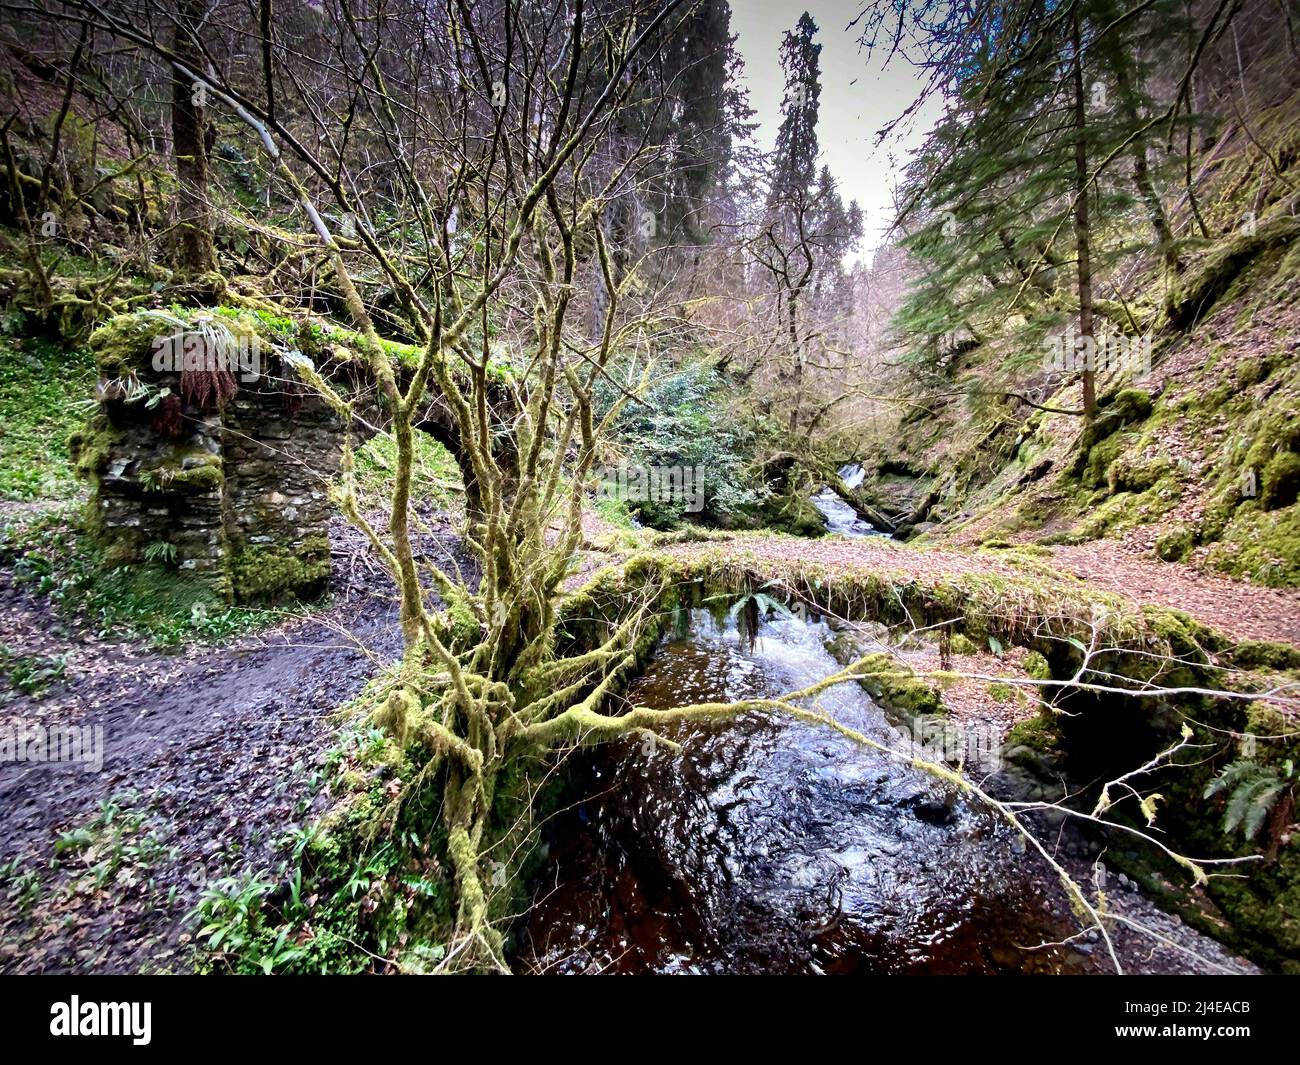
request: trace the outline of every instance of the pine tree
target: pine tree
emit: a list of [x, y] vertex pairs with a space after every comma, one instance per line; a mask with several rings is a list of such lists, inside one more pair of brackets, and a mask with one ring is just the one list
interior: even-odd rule
[[829, 169], [817, 167], [819, 151], [817, 128], [820, 93], [820, 46], [814, 39], [819, 27], [806, 11], [785, 35], [781, 47], [781, 62], [786, 80], [781, 122], [767, 173], [765, 207], [750, 251], [772, 282], [785, 349], [781, 379], [789, 406], [788, 427], [792, 433], [809, 427], [801, 412], [808, 353], [803, 321], [807, 301], [825, 302], [846, 292], [841, 260], [862, 235], [862, 216], [856, 202], [845, 207]]
[[[1064, 8], [1042, 0], [1018, 0], [999, 8], [934, 24], [926, 61], [958, 72], [949, 88], [950, 107], [906, 177], [908, 247], [924, 269], [919, 285], [905, 305], [899, 323], [916, 339], [912, 360], [925, 378], [940, 386], [949, 381], [967, 350], [986, 343], [997, 359], [988, 361], [993, 394], [1019, 393], [1019, 382], [1051, 368], [1043, 359], [1045, 339], [1068, 324], [1080, 348], [1066, 365], [1079, 375], [1082, 413], [1090, 418], [1096, 408], [1095, 321], [1101, 320], [1106, 331], [1130, 330], [1134, 321], [1125, 303], [1097, 299], [1097, 280], [1113, 276], [1115, 264], [1154, 245], [1169, 272], [1177, 270], [1177, 250], [1149, 163], [1142, 66], [1134, 57], [1149, 44], [1151, 22], [1162, 3], [1145, 6], [1151, 14], [1118, 13], [1113, 0], [1084, 0]], [[1152, 237], [1142, 240], [1136, 220], [1144, 213]]]

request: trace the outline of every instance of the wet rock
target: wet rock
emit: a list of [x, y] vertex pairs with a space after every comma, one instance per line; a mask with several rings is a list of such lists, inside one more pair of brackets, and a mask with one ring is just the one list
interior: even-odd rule
[[951, 794], [940, 798], [926, 796], [913, 804], [913, 812], [917, 818], [927, 823], [935, 825], [949, 825], [955, 822], [957, 818], [955, 806], [955, 799]]

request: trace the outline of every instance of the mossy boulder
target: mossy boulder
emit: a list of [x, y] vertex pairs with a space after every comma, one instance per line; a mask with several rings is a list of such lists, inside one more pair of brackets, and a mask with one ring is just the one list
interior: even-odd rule
[[921, 715], [943, 715], [947, 712], [939, 692], [928, 683], [916, 675], [914, 670], [888, 653], [878, 651], [862, 660], [860, 685], [890, 712], [894, 718], [909, 724]]
[[774, 530], [805, 537], [819, 537], [826, 532], [825, 518], [804, 492], [794, 489], [772, 499], [763, 508], [762, 521], [768, 527]]
[[1048, 680], [1052, 678], [1052, 673], [1050, 665], [1045, 657], [1037, 651], [1030, 651], [1026, 657], [1023, 666], [1027, 675], [1032, 679], [1041, 680]]
[[1239, 669], [1247, 669], [1300, 670], [1300, 649], [1287, 644], [1257, 640], [1244, 640], [1239, 642], [1231, 649], [1229, 656], [1232, 666]]
[[1300, 505], [1293, 505], [1269, 511], [1254, 505], [1241, 507], [1224, 530], [1218, 543], [1212, 544], [1206, 560], [1218, 570], [1273, 587], [1294, 587], [1300, 584]]
[[88, 342], [101, 376], [108, 379], [122, 378], [151, 369], [154, 339], [170, 332], [161, 321], [157, 312], [137, 312], [116, 316], [92, 332]]
[[979, 652], [979, 648], [967, 636], [961, 633], [953, 635], [950, 642], [950, 646], [952, 653], [960, 655], [973, 655]]
[[1106, 405], [1104, 416], [1121, 419], [1124, 424], [1145, 420], [1152, 412], [1153, 403], [1151, 395], [1145, 390], [1134, 388], [1120, 389]]
[[1178, 525], [1161, 534], [1157, 539], [1155, 545], [1155, 553], [1160, 559], [1170, 562], [1183, 561], [1196, 545], [1196, 535], [1194, 530], [1184, 525]]
[[1056, 749], [1060, 741], [1060, 735], [1054, 715], [1048, 711], [1014, 725], [1008, 733], [1006, 744], [1008, 748], [1023, 746], [1039, 752], [1050, 752]]
[[301, 545], [291, 548], [273, 544], [247, 544], [234, 555], [231, 564], [232, 588], [236, 601], [266, 603], [290, 600], [309, 600], [321, 596], [328, 585], [330, 573], [330, 552], [328, 538], [324, 536], [307, 537]]
[[1051, 711], [1044, 709], [1036, 716], [1017, 723], [1009, 731], [1003, 744], [1002, 751], [1003, 758], [1010, 764], [1025, 770], [1035, 778], [1045, 782], [1053, 778], [1062, 759], [1062, 738], [1055, 715]]
[[1106, 468], [1105, 477], [1110, 493], [1125, 492], [1141, 493], [1153, 487], [1162, 480], [1173, 473], [1173, 465], [1166, 456], [1149, 457], [1145, 456], [1121, 455]]
[[1260, 481], [1259, 500], [1261, 506], [1267, 510], [1273, 510], [1294, 504], [1300, 491], [1300, 454], [1288, 451], [1274, 456], [1265, 467]]
[[1074, 477], [1083, 476], [1085, 485], [1096, 487], [1105, 482], [1105, 469], [1119, 456], [1123, 445], [1110, 439], [1123, 428], [1146, 420], [1152, 412], [1153, 402], [1150, 394], [1143, 390], [1130, 388], [1121, 390], [1106, 398], [1095, 415], [1083, 428], [1073, 470]]

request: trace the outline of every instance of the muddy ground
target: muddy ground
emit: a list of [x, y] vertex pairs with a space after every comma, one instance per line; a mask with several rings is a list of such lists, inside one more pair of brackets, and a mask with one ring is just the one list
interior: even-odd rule
[[[14, 581], [11, 569], [0, 570], [0, 639], [22, 653], [66, 657], [66, 677], [37, 698], [20, 698], [0, 708], [4, 722], [103, 726], [103, 768], [98, 773], [76, 763], [0, 762], [0, 868], [9, 863], [9, 895], [0, 922], [0, 972], [85, 972], [186, 971], [191, 967], [193, 922], [186, 920], [206, 883], [221, 877], [277, 868], [293, 834], [324, 809], [323, 762], [342, 725], [333, 712], [356, 696], [379, 665], [394, 660], [402, 648], [390, 582], [343, 551], [336, 557], [329, 602], [321, 611], [219, 647], [192, 647], [181, 653], [162, 653], [139, 642], [102, 640]], [[433, 531], [425, 548], [440, 555], [456, 548], [453, 531], [445, 524]], [[76, 845], [58, 850], [64, 833]]]

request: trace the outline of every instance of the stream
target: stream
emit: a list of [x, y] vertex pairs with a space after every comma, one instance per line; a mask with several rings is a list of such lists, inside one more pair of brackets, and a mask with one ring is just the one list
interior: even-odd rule
[[[568, 764], [577, 801], [550, 821], [544, 833], [548, 854], [524, 935], [534, 968], [564, 972], [975, 973], [1076, 971], [1092, 959], [1092, 944], [1027, 951], [1021, 947], [1057, 941], [1075, 933], [1046, 865], [1028, 854], [1003, 823], [957, 798], [920, 771], [822, 728], [755, 711], [727, 724], [688, 724], [664, 732], [683, 752], [641, 736], [575, 754]], [[838, 667], [826, 648], [827, 625], [790, 618], [762, 621], [752, 646], [732, 621], [695, 609], [678, 635], [667, 638], [628, 693], [629, 702], [664, 708], [695, 702], [781, 694], [826, 676]], [[841, 722], [896, 748], [903, 738], [858, 685], [842, 685], [823, 695], [822, 708]]]
[[[811, 496], [811, 501], [824, 517], [827, 532], [851, 538], [859, 538], [874, 535], [886, 535], [879, 532], [869, 523], [861, 519], [850, 505], [832, 487], [826, 486]], [[851, 464], [843, 467], [837, 472], [848, 488], [855, 489], [863, 483], [865, 471], [861, 465]]]

